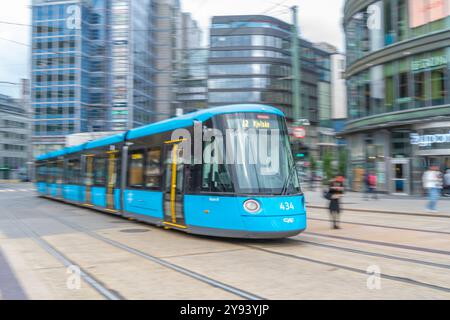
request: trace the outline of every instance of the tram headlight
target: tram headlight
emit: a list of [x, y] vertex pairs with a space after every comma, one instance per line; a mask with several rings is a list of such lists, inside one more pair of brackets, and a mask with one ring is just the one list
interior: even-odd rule
[[260, 211], [261, 207], [260, 203], [258, 201], [254, 200], [250, 199], [252, 200], [246, 200], [243, 205], [244, 208], [247, 212], [252, 213], [256, 213]]

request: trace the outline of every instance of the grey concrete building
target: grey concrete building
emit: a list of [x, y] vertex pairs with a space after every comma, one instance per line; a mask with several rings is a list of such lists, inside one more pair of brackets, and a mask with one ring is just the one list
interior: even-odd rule
[[7, 179], [19, 179], [24, 176], [26, 176], [29, 157], [29, 118], [25, 107], [21, 104], [21, 100], [15, 100], [8, 96], [0, 94], [0, 180]]

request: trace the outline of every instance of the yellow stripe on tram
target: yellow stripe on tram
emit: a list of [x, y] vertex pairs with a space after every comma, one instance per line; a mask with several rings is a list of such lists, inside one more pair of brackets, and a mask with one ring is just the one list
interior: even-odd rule
[[166, 225], [179, 228], [183, 229], [187, 229], [187, 226], [181, 225], [174, 223], [167, 222], [163, 222], [164, 225]]
[[163, 142], [166, 144], [173, 144], [182, 142], [188, 140], [186, 139], [178, 139], [176, 140], [171, 140]]
[[171, 190], [171, 197], [170, 195], [171, 203], [171, 207], [172, 223], [176, 223], [175, 203], [176, 197], [176, 192], [177, 164], [177, 152], [178, 146], [174, 144], [173, 148], [172, 153], [173, 164], [172, 162], [172, 169]]
[[106, 208], [106, 209], [103, 210], [113, 213], [117, 213], [119, 211], [115, 210]]

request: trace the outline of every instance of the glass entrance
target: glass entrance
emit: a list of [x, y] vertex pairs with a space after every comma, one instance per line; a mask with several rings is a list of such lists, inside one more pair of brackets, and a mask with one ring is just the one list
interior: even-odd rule
[[396, 194], [410, 194], [410, 165], [408, 159], [403, 159], [399, 160], [395, 159], [391, 161], [391, 169], [392, 167], [391, 176], [391, 193]]

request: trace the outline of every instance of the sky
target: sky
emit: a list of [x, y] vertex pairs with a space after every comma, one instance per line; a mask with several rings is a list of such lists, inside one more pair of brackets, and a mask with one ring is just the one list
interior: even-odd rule
[[208, 28], [211, 16], [218, 15], [262, 14], [273, 16], [289, 23], [293, 20], [289, 7], [296, 5], [298, 8], [298, 19], [302, 37], [313, 42], [327, 42], [337, 47], [340, 51], [344, 51], [344, 41], [343, 32], [341, 24], [345, 0], [186, 0], [182, 0], [182, 9], [187, 12], [191, 12], [193, 16], [204, 30]]
[[[344, 0], [181, 0], [183, 11], [190, 12], [206, 32], [209, 25], [211, 16], [218, 15], [263, 14], [270, 15], [290, 23], [291, 19], [289, 7], [295, 5], [299, 6], [299, 21], [302, 37], [313, 42], [328, 42], [343, 51], [343, 35], [341, 23]], [[20, 91], [18, 86], [1, 83], [3, 81], [18, 83], [20, 79], [29, 77], [29, 47], [15, 43], [3, 40], [7, 39], [26, 44], [30, 43], [30, 27], [24, 26], [17, 26], [0, 23], [0, 89], [0, 93], [9, 95], [18, 98]], [[10, 22], [26, 24], [31, 24], [30, 0], [0, 0], [0, 22]]]

